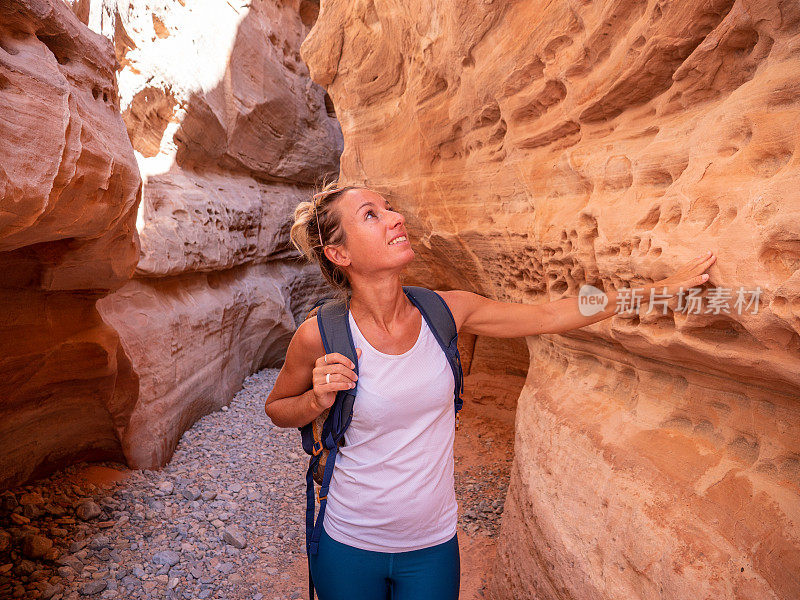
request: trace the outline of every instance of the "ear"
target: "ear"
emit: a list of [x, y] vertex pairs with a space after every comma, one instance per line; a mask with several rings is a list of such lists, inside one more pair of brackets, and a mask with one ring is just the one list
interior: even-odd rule
[[342, 267], [349, 266], [351, 262], [348, 251], [341, 246], [329, 245], [325, 247], [324, 252], [326, 257], [337, 266]]

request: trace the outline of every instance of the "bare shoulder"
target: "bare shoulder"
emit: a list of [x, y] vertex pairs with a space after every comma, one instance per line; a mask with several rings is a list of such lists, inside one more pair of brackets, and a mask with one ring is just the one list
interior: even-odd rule
[[292, 339], [292, 344], [297, 340], [298, 349], [313, 356], [314, 360], [325, 353], [324, 347], [319, 329], [316, 313], [303, 321], [298, 327]]
[[318, 327], [316, 315], [303, 321], [296, 329], [290, 341], [286, 352], [285, 359], [274, 385], [265, 402], [265, 407], [275, 400], [304, 393], [313, 385], [312, 373], [316, 360], [325, 353]]

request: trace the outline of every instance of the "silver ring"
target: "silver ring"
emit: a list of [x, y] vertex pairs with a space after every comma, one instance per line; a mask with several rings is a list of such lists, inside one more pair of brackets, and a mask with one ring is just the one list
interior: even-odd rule
[[325, 354], [324, 357], [325, 362], [327, 365], [327, 354]]
[[330, 373], [326, 373], [326, 384], [330, 384]]

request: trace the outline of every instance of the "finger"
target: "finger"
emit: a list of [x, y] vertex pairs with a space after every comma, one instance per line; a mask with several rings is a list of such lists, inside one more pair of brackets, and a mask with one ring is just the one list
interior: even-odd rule
[[343, 383], [351, 383], [349, 379], [340, 373], [323, 373], [320, 378], [320, 386], [330, 389], [340, 389], [338, 386]]
[[342, 380], [334, 380], [332, 376], [330, 383], [326, 383], [324, 378], [314, 387], [321, 393], [334, 393], [341, 390], [352, 389], [356, 384], [352, 381], [346, 378]]
[[340, 363], [346, 366], [351, 369], [356, 368], [352, 361], [343, 354], [341, 354], [338, 352], [331, 352], [328, 356], [328, 366], [336, 363]]
[[331, 379], [334, 373], [339, 374], [353, 381], [355, 381], [358, 377], [354, 370], [350, 369], [343, 365], [339, 364], [331, 365], [326, 367], [321, 371], [324, 378], [324, 373], [331, 373]]
[[320, 367], [316, 367], [311, 371], [316, 375], [320, 375], [323, 379], [326, 373], [332, 373], [330, 374], [339, 373], [345, 375], [354, 375], [355, 373], [353, 370], [339, 363], [335, 363], [337, 364], [324, 365]]
[[[346, 374], [331, 372], [327, 373], [320, 373], [318, 381], [321, 387], [334, 386], [329, 390], [336, 389], [345, 389], [348, 387], [352, 387], [356, 382]], [[330, 374], [330, 379], [326, 378], [328, 374]]]
[[315, 361], [315, 367], [323, 367], [334, 363], [333, 358], [334, 354], [330, 353], [322, 355]]
[[703, 255], [694, 259], [693, 259], [682, 268], [674, 274], [677, 276], [695, 277], [696, 275], [705, 271], [713, 264], [717, 257], [713, 253], [709, 255]]
[[709, 256], [708, 252], [704, 251], [691, 259], [684, 264], [684, 268], [691, 269], [695, 267], [704, 263]]
[[701, 275], [707, 271], [717, 258], [713, 256], [705, 259], [702, 263], [698, 265], [687, 274], [689, 276], [696, 276]]
[[703, 256], [695, 256], [693, 259], [683, 265], [678, 271], [682, 271], [689, 272], [694, 271], [698, 267], [703, 264]]
[[694, 260], [697, 264], [703, 264], [708, 262], [714, 256], [713, 251], [707, 250], [698, 255]]

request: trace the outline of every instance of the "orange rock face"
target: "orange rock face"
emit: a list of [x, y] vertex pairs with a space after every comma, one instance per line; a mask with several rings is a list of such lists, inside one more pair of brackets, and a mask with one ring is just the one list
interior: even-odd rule
[[[418, 258], [408, 275], [424, 285], [469, 289], [502, 300], [535, 304], [577, 294], [583, 283], [613, 290], [658, 281], [707, 248], [716, 253], [700, 312], [670, 308], [628, 317], [618, 316], [566, 334], [529, 337], [530, 369], [517, 406], [515, 458], [493, 591], [500, 598], [781, 598], [800, 598], [800, 320], [800, 132], [800, 6], [789, 1], [531, 3], [527, 2], [352, 2], [325, 1], [318, 20], [300, 49], [314, 80], [328, 89], [343, 129], [342, 175], [385, 192], [405, 215]], [[758, 307], [735, 307], [735, 291], [761, 289]], [[726, 291], [734, 296], [714, 310], [707, 298]]]
[[112, 38], [120, 66], [119, 81], [122, 114], [144, 179], [143, 197], [137, 223], [142, 248], [134, 279], [98, 304], [102, 316], [117, 330], [138, 378], [138, 398], [120, 441], [130, 467], [159, 467], [169, 459], [182, 433], [200, 417], [227, 404], [248, 374], [267, 366], [279, 366], [296, 325], [324, 284], [318, 270], [297, 263], [287, 236], [296, 204], [309, 196], [311, 184], [323, 173], [336, 170], [342, 141], [339, 126], [325, 107], [324, 90], [311, 82], [297, 50], [308, 28], [301, 18], [300, 2], [221, 3], [212, 1], [157, 6], [133, 1], [124, 9], [112, 6], [114, 28], [89, 12], [85, 21]]
[[212, 1], [149, 7], [148, 3], [66, 3], [60, 0], [16, 0], [0, 3], [0, 332], [0, 489], [79, 459], [125, 459], [130, 467], [158, 467], [168, 460], [181, 435], [197, 418], [228, 403], [246, 375], [264, 366], [279, 366], [298, 319], [324, 285], [316, 269], [298, 264], [287, 237], [294, 209], [320, 174], [337, 169], [342, 134], [325, 104], [324, 90], [312, 83], [297, 51], [316, 13], [307, 2], [220, 3]]
[[128, 423], [136, 380], [115, 331], [101, 319], [94, 302], [121, 285], [132, 275], [140, 252], [134, 223], [141, 189], [140, 176], [118, 107], [112, 47], [106, 39], [86, 29], [61, 2], [0, 2], [0, 296], [0, 440], [0, 488], [81, 458], [122, 458], [117, 432]]

